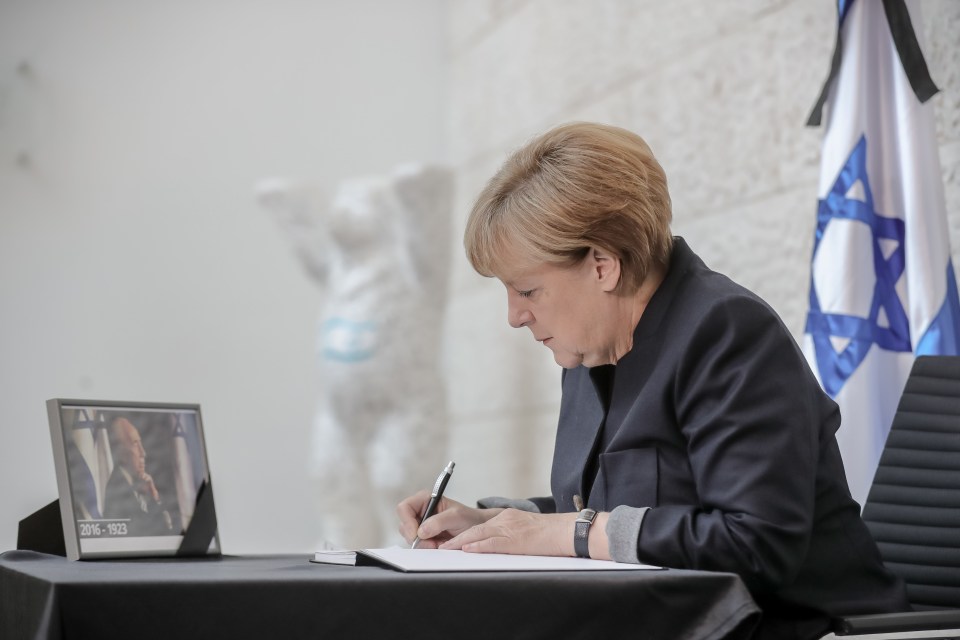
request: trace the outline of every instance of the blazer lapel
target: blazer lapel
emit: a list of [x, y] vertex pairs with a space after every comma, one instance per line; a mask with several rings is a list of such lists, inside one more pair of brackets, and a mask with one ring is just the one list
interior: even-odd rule
[[560, 415], [552, 473], [552, 489], [558, 512], [568, 512], [574, 510], [573, 495], [585, 495], [585, 482], [592, 482], [592, 478], [584, 479], [584, 473], [597, 440], [604, 417], [603, 404], [591, 379], [587, 368], [580, 367], [566, 372], [560, 410]]

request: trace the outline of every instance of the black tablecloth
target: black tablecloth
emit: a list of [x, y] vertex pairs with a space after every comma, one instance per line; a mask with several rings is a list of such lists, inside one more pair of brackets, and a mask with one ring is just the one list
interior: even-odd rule
[[738, 577], [730, 574], [672, 570], [658, 571], [465, 573], [406, 574], [384, 568], [311, 564], [306, 556], [269, 556], [69, 562], [65, 558], [26, 551], [11, 551], [0, 555], [0, 638], [126, 640], [213, 638], [386, 638], [458, 640], [464, 638], [642, 638], [646, 640], [748, 638], [759, 611]]

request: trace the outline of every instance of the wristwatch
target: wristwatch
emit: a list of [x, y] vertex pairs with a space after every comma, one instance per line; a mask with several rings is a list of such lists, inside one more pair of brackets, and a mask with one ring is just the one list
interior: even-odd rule
[[585, 508], [580, 511], [575, 522], [574, 539], [574, 549], [577, 557], [590, 558], [588, 542], [589, 530], [597, 514], [594, 509]]

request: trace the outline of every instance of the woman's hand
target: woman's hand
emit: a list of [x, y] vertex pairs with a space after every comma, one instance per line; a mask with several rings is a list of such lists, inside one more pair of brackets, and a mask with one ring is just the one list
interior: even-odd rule
[[577, 513], [549, 514], [532, 513], [513, 509], [506, 509], [484, 523], [475, 525], [441, 544], [440, 549], [461, 549], [468, 552], [520, 554], [550, 556], [574, 556], [573, 533]]
[[492, 518], [502, 511], [501, 509], [481, 509], [471, 508], [443, 496], [438, 504], [435, 514], [429, 518], [420, 526], [420, 520], [430, 499], [430, 493], [425, 490], [407, 498], [397, 505], [397, 514], [400, 520], [399, 531], [409, 545], [418, 535], [420, 539], [419, 548], [437, 548], [443, 543], [450, 540], [457, 535]]

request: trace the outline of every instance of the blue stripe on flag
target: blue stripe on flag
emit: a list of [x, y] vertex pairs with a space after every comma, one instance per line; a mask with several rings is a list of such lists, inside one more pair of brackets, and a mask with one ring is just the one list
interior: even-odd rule
[[839, 25], [842, 27], [842, 25], [847, 14], [854, 1], [855, 0], [838, 0]]
[[952, 260], [948, 260], [946, 272], [947, 290], [943, 305], [918, 343], [915, 355], [960, 355], [960, 301]]

